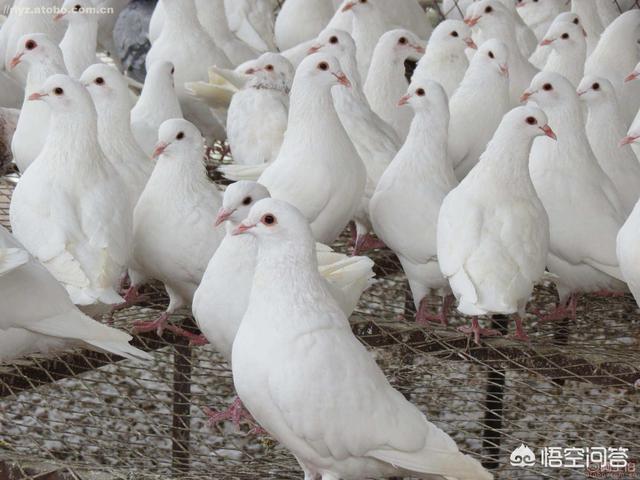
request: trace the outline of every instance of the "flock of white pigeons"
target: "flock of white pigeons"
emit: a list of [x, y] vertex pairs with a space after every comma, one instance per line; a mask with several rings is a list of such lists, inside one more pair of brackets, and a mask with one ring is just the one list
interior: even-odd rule
[[[131, 336], [91, 318], [137, 303], [142, 284], [162, 281], [171, 301], [161, 317], [135, 326], [138, 331], [172, 330], [198, 344], [211, 343], [231, 364], [239, 401], [215, 418], [236, 420], [247, 414], [297, 457], [307, 480], [343, 480], [397, 476], [457, 479], [493, 478], [476, 460], [462, 454], [450, 437], [431, 423], [390, 384], [369, 353], [351, 332], [348, 319], [373, 277], [373, 261], [360, 253], [387, 245], [398, 256], [408, 279], [420, 322], [446, 322], [452, 304], [473, 321], [461, 330], [479, 339], [499, 333], [479, 325], [478, 316], [513, 315], [516, 339], [528, 340], [522, 322], [535, 284], [548, 277], [557, 285], [560, 302], [548, 318], [574, 317], [579, 294], [615, 295], [630, 290], [640, 301], [640, 136], [640, 9], [630, 0], [445, 0], [439, 7], [448, 17], [437, 25], [417, 0], [286, 0], [277, 16], [272, 0], [159, 0], [150, 21], [147, 75], [138, 98], [132, 92], [136, 83], [95, 55], [109, 49], [109, 24], [95, 8], [128, 0], [4, 0], [13, 6], [0, 31], [0, 122], [10, 133], [11, 155], [21, 174], [9, 206], [12, 233], [0, 226], [0, 362], [28, 354], [84, 346], [135, 359], [153, 358], [130, 345]], [[220, 168], [234, 182], [225, 189], [210, 182], [203, 160], [217, 141], [226, 139], [235, 163]], [[172, 312], [189, 305], [203, 335], [197, 336], [169, 323]], [[334, 252], [330, 246], [352, 221], [354, 256]], [[442, 309], [433, 312], [426, 298], [442, 296]], [[37, 7], [61, 7], [56, 15], [29, 12]], [[408, 83], [407, 63], [418, 62]]]

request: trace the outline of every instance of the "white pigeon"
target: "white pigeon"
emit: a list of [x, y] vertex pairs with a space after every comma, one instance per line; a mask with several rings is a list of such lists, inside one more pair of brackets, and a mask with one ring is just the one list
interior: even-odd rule
[[[230, 362], [233, 341], [247, 307], [252, 286], [257, 252], [257, 244], [251, 236], [235, 236], [231, 233], [247, 216], [253, 205], [264, 198], [271, 198], [265, 187], [255, 182], [241, 181], [230, 185], [225, 192], [222, 205], [216, 220], [216, 227], [226, 222], [226, 235], [211, 259], [199, 287], [194, 296], [192, 309], [197, 323], [206, 338], [226, 360]], [[362, 293], [370, 284], [373, 277], [373, 263], [368, 257], [351, 257], [331, 251], [329, 247], [318, 244], [316, 254], [319, 266], [319, 270], [332, 294], [347, 317], [352, 313]]]
[[640, 59], [640, 51], [637, 43], [640, 36], [640, 10], [634, 9], [623, 14], [610, 24], [602, 35], [596, 48], [588, 58], [585, 64], [585, 75], [592, 75], [606, 78], [613, 84], [627, 123], [632, 121], [640, 106], [640, 82], [624, 82], [624, 78], [633, 69]]
[[437, 475], [452, 479], [489, 479], [493, 477], [476, 460], [462, 454], [449, 436], [428, 421], [423, 414], [391, 386], [369, 352], [352, 333], [345, 315], [334, 299], [318, 271], [313, 237], [305, 217], [289, 204], [272, 199], [264, 199], [254, 205], [248, 217], [231, 233], [255, 236], [258, 246], [257, 265], [248, 307], [233, 344], [232, 361], [234, 383], [239, 397], [258, 423], [295, 456], [305, 473], [305, 478], [327, 480], [373, 478], [397, 476], [432, 478]]
[[463, 178], [477, 162], [502, 119], [503, 115], [509, 110], [510, 100], [509, 90], [510, 60], [508, 48], [498, 39], [492, 39], [483, 43], [475, 54], [461, 83], [450, 100], [450, 120], [448, 146], [449, 157], [459, 179]]
[[500, 0], [503, 5], [508, 9], [514, 21], [515, 25], [517, 43], [522, 54], [527, 59], [534, 51], [537, 45], [537, 39], [532, 29], [527, 25], [519, 14], [517, 10], [515, 2], [512, 0]]
[[222, 139], [226, 137], [223, 126], [225, 122], [214, 117], [210, 109], [206, 105], [189, 95], [185, 88], [185, 83], [208, 79], [208, 67], [215, 65], [219, 67], [230, 68], [231, 64], [223, 51], [218, 48], [199, 23], [195, 7], [194, 0], [161, 0], [167, 15], [160, 35], [153, 44], [146, 57], [146, 64], [148, 68], [155, 62], [160, 60], [172, 62], [175, 68], [175, 82], [184, 117], [198, 127], [210, 145], [217, 139]]
[[587, 41], [587, 55], [590, 55], [595, 49], [598, 44], [604, 28], [598, 13], [597, 6], [595, 0], [571, 0], [571, 11], [580, 17], [582, 25], [587, 33], [586, 37]]
[[582, 27], [573, 23], [562, 22], [560, 23], [555, 23], [551, 26], [541, 42], [542, 46], [550, 45], [551, 51], [543, 69], [545, 71], [554, 72], [564, 76], [577, 88], [584, 74], [584, 65], [586, 57], [586, 40]]
[[85, 315], [74, 306], [63, 286], [35, 259], [22, 246], [5, 228], [0, 225], [0, 301], [4, 312], [0, 320], [0, 362], [8, 362], [18, 357], [37, 352], [46, 353], [64, 348], [82, 346], [112, 353], [131, 359], [152, 360], [151, 356], [130, 345], [131, 336], [123, 332], [101, 324]]
[[40, 153], [48, 135], [50, 122], [51, 111], [50, 107], [42, 102], [29, 101], [29, 96], [40, 90], [46, 79], [51, 75], [67, 73], [59, 46], [53, 42], [45, 34], [27, 34], [19, 40], [16, 54], [9, 65], [14, 67], [22, 63], [28, 65], [28, 71], [25, 89], [25, 96], [17, 127], [11, 143], [11, 148], [14, 160], [20, 171], [24, 172]]
[[274, 25], [275, 21], [273, 5], [269, 1], [261, 0], [224, 0], [225, 10], [227, 16], [230, 29], [241, 39], [259, 52], [272, 51], [276, 51], [277, 49], [274, 38]]
[[517, 12], [523, 20], [534, 33], [537, 38], [540, 42], [551, 24], [558, 15], [567, 9], [567, 0], [517, 0], [516, 6]]
[[233, 95], [227, 117], [227, 127], [228, 141], [235, 163], [242, 165], [258, 165], [273, 162], [279, 153], [288, 122], [289, 92], [294, 73], [292, 64], [279, 54], [269, 52], [262, 55], [251, 70], [251, 79], [243, 90]]
[[618, 266], [615, 251], [615, 238], [625, 218], [625, 213], [615, 187], [600, 166], [590, 146], [585, 132], [582, 108], [577, 95], [571, 83], [560, 75], [550, 72], [540, 72], [523, 95], [523, 101], [532, 100], [545, 111], [558, 136], [557, 142], [545, 139], [536, 139], [531, 153], [530, 173], [537, 192], [549, 216], [550, 224], [550, 245], [547, 267], [549, 272], [557, 276], [554, 281], [559, 295], [559, 306], [548, 318], [563, 318], [567, 315], [575, 316], [578, 293], [605, 290], [624, 290], [623, 278]]
[[[414, 75], [406, 95], [400, 99], [400, 105], [409, 105], [415, 112], [408, 138], [380, 180], [370, 203], [370, 214], [375, 232], [397, 255], [407, 276], [413, 296], [418, 321], [438, 320], [446, 324], [447, 312], [450, 302], [448, 283], [442, 275], [437, 261], [436, 228], [439, 210], [443, 199], [458, 183], [447, 154], [447, 142], [449, 115], [446, 92], [437, 82]], [[435, 293], [443, 297], [443, 308], [438, 316], [430, 315], [427, 309], [426, 297]]]
[[149, 178], [154, 167], [154, 163], [148, 155], [144, 153], [136, 141], [132, 133], [130, 123], [130, 115], [131, 99], [127, 81], [115, 68], [105, 64], [96, 64], [89, 67], [82, 75], [80, 79], [90, 93], [98, 112], [98, 135], [101, 147], [106, 156], [123, 179], [130, 202], [130, 210], [131, 214]]
[[472, 4], [467, 11], [466, 23], [474, 28], [474, 32], [479, 30], [479, 36], [476, 40], [477, 45], [481, 45], [488, 39], [495, 38], [502, 41], [507, 47], [509, 54], [509, 77], [511, 104], [517, 106], [521, 92], [529, 85], [531, 80], [538, 70], [528, 62], [527, 57], [523, 56], [517, 44], [514, 16], [499, 0], [481, 0]]
[[101, 313], [122, 301], [116, 290], [130, 256], [131, 238], [131, 218], [126, 214], [128, 202], [123, 183], [101, 150], [98, 139], [96, 110], [89, 94], [79, 82], [65, 75], [58, 74], [50, 77], [39, 91], [30, 96], [31, 101], [45, 101], [51, 108], [51, 127], [42, 151], [22, 176], [14, 192], [10, 208], [10, 219], [14, 235], [66, 288], [74, 304], [85, 308], [89, 313]]
[[309, 221], [317, 241], [329, 245], [339, 236], [360, 205], [366, 184], [366, 170], [363, 163], [343, 127], [333, 105], [331, 88], [350, 88], [350, 82], [342, 71], [338, 61], [335, 57], [320, 53], [316, 53], [307, 57], [297, 69], [291, 89], [288, 128], [279, 155], [260, 177], [258, 182], [267, 187], [273, 197], [287, 201], [303, 212]]
[[640, 164], [631, 147], [619, 144], [621, 138], [625, 136], [627, 130], [615, 92], [610, 82], [603, 78], [590, 76], [586, 76], [578, 86], [578, 94], [587, 107], [586, 129], [587, 137], [600, 166], [611, 180], [618, 193], [626, 216], [631, 213], [640, 195]]
[[[537, 68], [541, 70], [544, 66], [552, 50], [549, 44], [543, 45], [539, 44], [533, 54], [529, 58], [529, 62]], [[556, 24], [565, 23], [572, 23], [580, 27], [583, 35], [586, 39], [587, 34], [583, 27], [577, 14], [570, 12], [563, 12], [557, 16], [549, 27], [549, 29], [554, 28]]]
[[499, 314], [507, 315], [516, 314], [516, 339], [528, 339], [521, 325], [526, 306], [535, 285], [543, 276], [549, 248], [549, 220], [529, 174], [529, 156], [534, 138], [545, 135], [555, 142], [555, 134], [547, 123], [547, 116], [538, 108], [530, 106], [517, 107], [506, 114], [478, 163], [459, 185], [449, 193], [442, 203], [437, 226], [437, 255], [443, 275], [449, 280], [451, 288], [458, 301], [458, 310], [463, 314], [473, 316], [472, 326], [461, 330], [474, 334], [477, 344], [481, 335], [495, 333], [480, 329], [477, 316]]
[[425, 53], [418, 63], [413, 74], [421, 78], [430, 78], [438, 83], [444, 88], [448, 98], [450, 98], [461, 82], [469, 64], [465, 51], [466, 48], [478, 49], [472, 39], [470, 28], [460, 20], [443, 20], [434, 30], [428, 41]]
[[407, 109], [397, 109], [397, 100], [405, 93], [408, 84], [405, 74], [405, 61], [409, 59], [418, 60], [426, 50], [419, 38], [408, 30], [399, 29], [389, 31], [382, 35], [374, 51], [369, 72], [364, 85], [364, 92], [371, 106], [372, 110], [393, 127], [401, 140], [406, 138], [412, 118], [411, 112]]
[[637, 304], [640, 305], [640, 270], [638, 267], [640, 264], [640, 249], [639, 251], [640, 240], [639, 236], [640, 230], [640, 202], [638, 202], [617, 235], [616, 252], [621, 272]]
[[283, 4], [275, 22], [275, 40], [276, 44], [281, 51], [288, 49], [307, 41], [315, 38], [328, 24], [335, 12], [335, 8], [332, 0], [289, 0]]
[[181, 107], [174, 86], [174, 67], [172, 63], [167, 61], [159, 61], [151, 64], [147, 72], [142, 92], [130, 114], [131, 120], [131, 129], [136, 140], [147, 156], [151, 156], [158, 139], [158, 129], [163, 122], [170, 119], [183, 117]]
[[183, 306], [190, 305], [210, 259], [222, 240], [224, 233], [213, 227], [218, 209], [222, 206], [222, 195], [209, 179], [203, 162], [204, 154], [204, 141], [202, 135], [194, 125], [183, 119], [170, 119], [161, 125], [159, 131], [159, 142], [154, 153], [157, 163], [134, 211], [134, 244], [133, 259], [139, 272], [146, 277], [162, 281], [170, 299], [168, 309], [154, 321], [137, 323], [137, 331], [156, 331], [161, 334], [171, 314]]
[[335, 107], [341, 122], [364, 164], [367, 171], [367, 183], [362, 203], [354, 219], [356, 226], [355, 252], [381, 246], [368, 236], [371, 228], [368, 211], [369, 201], [380, 178], [401, 146], [401, 141], [393, 128], [373, 112], [362, 90], [362, 82], [357, 68], [355, 43], [349, 34], [343, 31], [331, 29], [325, 29], [315, 42], [310, 52], [324, 52], [337, 58], [351, 83], [351, 88], [333, 88], [332, 93]]
[[98, 27], [98, 15], [90, 9], [94, 6], [90, 0], [65, 0], [61, 12], [55, 15], [54, 19], [58, 21], [64, 19], [68, 24], [64, 37], [60, 43], [60, 47], [68, 73], [74, 78], [79, 78], [86, 68], [98, 61], [96, 55]]

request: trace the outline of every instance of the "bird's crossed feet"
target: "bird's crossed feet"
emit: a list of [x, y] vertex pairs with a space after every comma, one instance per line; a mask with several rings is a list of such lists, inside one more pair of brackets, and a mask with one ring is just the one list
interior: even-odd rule
[[386, 248], [386, 245], [379, 239], [369, 234], [361, 236], [357, 236], [354, 242], [353, 251], [353, 255], [356, 256], [360, 255], [367, 251], [375, 249]]
[[545, 315], [539, 310], [535, 310], [534, 313], [539, 316], [539, 321], [542, 322], [557, 321], [567, 319], [576, 320], [578, 296], [574, 293], [566, 303], [557, 305], [553, 311]]
[[264, 435], [268, 433], [256, 423], [252, 416], [244, 407], [239, 397], [236, 398], [229, 408], [225, 411], [219, 412], [213, 410], [208, 407], [204, 407], [203, 410], [208, 419], [208, 424], [213, 427], [222, 422], [231, 421], [237, 430], [239, 430], [242, 421], [249, 423], [252, 427], [248, 434], [257, 435]]
[[427, 297], [423, 298], [420, 303], [416, 317], [416, 322], [419, 324], [426, 325], [430, 322], [439, 322], [444, 326], [448, 326], [448, 321], [447, 316], [454, 299], [453, 295], [448, 295], [443, 298], [443, 303], [439, 313], [437, 314], [433, 314], [428, 311]]
[[169, 318], [169, 314], [165, 312], [158, 317], [152, 321], [139, 321], [134, 323], [134, 333], [141, 333], [155, 331], [157, 332], [158, 336], [162, 336], [164, 330], [167, 326]]
[[477, 345], [480, 345], [480, 338], [484, 336], [484, 337], [488, 337], [503, 336], [498, 330], [491, 329], [487, 329], [480, 327], [477, 317], [473, 317], [472, 320], [471, 326], [464, 326], [458, 327], [458, 331], [459, 331], [467, 335], [473, 335], [474, 341]]

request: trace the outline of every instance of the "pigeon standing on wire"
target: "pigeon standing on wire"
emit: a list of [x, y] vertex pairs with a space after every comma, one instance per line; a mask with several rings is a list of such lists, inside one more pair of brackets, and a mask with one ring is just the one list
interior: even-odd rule
[[298, 68], [291, 89], [288, 127], [279, 155], [260, 177], [258, 182], [267, 187], [273, 197], [287, 201], [297, 207], [308, 219], [315, 237], [321, 243], [330, 244], [337, 238], [354, 215], [363, 198], [366, 181], [366, 169], [340, 121], [333, 104], [331, 88], [351, 88], [350, 82], [343, 72], [337, 59], [330, 55], [316, 53], [307, 57]]
[[[400, 99], [400, 105], [408, 105], [414, 110], [415, 114], [407, 140], [380, 179], [370, 204], [371, 217], [375, 232], [398, 256], [409, 281], [419, 322], [434, 320], [447, 324], [447, 313], [451, 300], [448, 283], [441, 273], [437, 262], [436, 227], [439, 210], [443, 199], [458, 183], [447, 154], [447, 140], [449, 117], [446, 94], [439, 84], [429, 79], [423, 80], [415, 75], [406, 95]], [[431, 315], [428, 310], [428, 296], [434, 294], [443, 297], [443, 306], [439, 315]]]
[[50, 77], [38, 92], [32, 94], [29, 100], [46, 102], [51, 108], [51, 127], [41, 153], [22, 176], [13, 194], [10, 210], [11, 226], [16, 237], [66, 288], [73, 302], [91, 313], [103, 313], [113, 305], [121, 303], [122, 299], [116, 291], [130, 257], [131, 243], [131, 219], [127, 212], [128, 199], [124, 185], [99, 146], [96, 110], [89, 94], [79, 82], [65, 75], [58, 74]]
[[477, 344], [481, 335], [491, 335], [497, 332], [480, 328], [477, 316], [493, 314], [516, 315], [516, 338], [527, 340], [522, 324], [526, 306], [535, 285], [543, 276], [549, 247], [549, 220], [529, 175], [529, 156], [534, 138], [545, 135], [555, 142], [555, 134], [548, 124], [546, 115], [538, 107], [517, 107], [506, 114], [478, 163], [457, 187], [444, 199], [438, 219], [437, 250], [440, 267], [458, 301], [458, 310], [464, 314], [472, 316], [472, 326], [460, 329], [474, 335]]

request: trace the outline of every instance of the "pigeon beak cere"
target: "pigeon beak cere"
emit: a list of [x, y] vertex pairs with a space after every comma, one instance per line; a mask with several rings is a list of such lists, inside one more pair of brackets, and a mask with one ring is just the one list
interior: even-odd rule
[[17, 65], [21, 63], [21, 59], [24, 54], [24, 52], [21, 52], [12, 58], [10, 62], [10, 68], [12, 69], [16, 67]]
[[235, 209], [233, 210], [226, 209], [223, 207], [219, 209], [215, 222], [216, 227], [228, 220], [230, 217], [235, 211]]
[[58, 21], [66, 15], [66, 13], [61, 12], [56, 14], [55, 14], [53, 18], [54, 21]]
[[505, 76], [505, 77], [509, 78], [509, 70], [507, 65], [505, 64], [499, 66], [501, 75]]
[[349, 88], [351, 87], [351, 83], [347, 77], [344, 73], [340, 72], [341, 73], [333, 73], [334, 77], [337, 79], [339, 84]]
[[543, 131], [546, 136], [553, 139], [553, 140], [557, 140], [557, 137], [553, 130], [552, 130], [550, 126], [545, 124], [544, 126], [540, 127], [539, 128]]
[[478, 16], [476, 17], [465, 18], [464, 20], [464, 23], [471, 27], [475, 26], [479, 21], [481, 17], [482, 16]]
[[528, 101], [530, 97], [536, 93], [536, 92], [525, 91], [520, 98], [520, 102], [522, 102], [523, 103]]
[[477, 46], [470, 36], [469, 38], [465, 38], [464, 41], [468, 48], [475, 49], [477, 50], [478, 47]]
[[151, 158], [155, 159], [161, 155], [166, 149], [169, 145], [168, 143], [161, 142], [156, 145]]
[[629, 135], [625, 137], [619, 142], [619, 146], [621, 147], [634, 143], [640, 136]]
[[398, 104], [398, 107], [408, 104], [409, 100], [411, 97], [411, 95], [405, 95], [399, 99], [397, 106]]
[[35, 92], [28, 97], [28, 100], [33, 101], [38, 100], [42, 100], [42, 98], [47, 96], [49, 95], [45, 93]]
[[309, 48], [307, 52], [307, 55], [310, 55], [318, 52], [322, 47], [322, 45], [314, 45]]
[[347, 3], [346, 3], [342, 9], [342, 12], [346, 12], [354, 8], [356, 4], [357, 3], [352, 1]]
[[411, 47], [412, 48], [418, 53], [420, 54], [424, 54], [425, 53], [425, 49], [424, 47], [420, 45], [412, 44]]
[[253, 224], [255, 225], [246, 225], [242, 223], [241, 223], [230, 233], [233, 235], [240, 235], [246, 233], [257, 225]]
[[546, 38], [541, 41], [540, 46], [547, 46], [551, 44], [556, 40], [554, 39], [548, 39]]
[[626, 77], [625, 76], [624, 82], [629, 82], [635, 80], [639, 77], [640, 77], [640, 72], [637, 72], [635, 71], [631, 73]]

